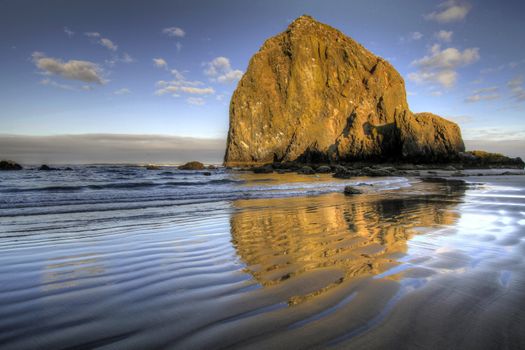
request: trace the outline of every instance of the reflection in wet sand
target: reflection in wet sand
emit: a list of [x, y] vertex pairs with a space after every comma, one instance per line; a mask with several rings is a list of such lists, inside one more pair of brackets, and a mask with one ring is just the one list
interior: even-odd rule
[[[367, 194], [351, 197], [336, 193], [317, 196], [227, 201], [198, 208], [200, 212], [164, 213], [173, 218], [168, 226], [142, 226], [117, 234], [109, 230], [93, 236], [54, 240], [35, 239], [22, 245], [6, 240], [0, 259], [0, 342], [2, 349], [110, 348], [115, 349], [303, 349], [307, 348], [376, 349], [470, 349], [525, 348], [523, 311], [525, 307], [525, 178], [517, 176], [514, 184], [507, 178], [490, 185], [466, 185], [461, 182], [423, 182], [405, 179], [406, 186], [385, 190], [385, 185], [362, 186]], [[274, 185], [286, 179], [266, 174], [263, 178]]]
[[[378, 275], [399, 265], [398, 259], [407, 252], [407, 242], [416, 232], [414, 228], [441, 225], [451, 225], [458, 219], [459, 213], [449, 210], [455, 205], [453, 201], [438, 201], [433, 205], [428, 204], [437, 198], [430, 195], [426, 199], [416, 198], [408, 196], [399, 198], [381, 195], [349, 198], [336, 194], [323, 196], [249, 201], [235, 201], [234, 206], [241, 210], [232, 216], [231, 227], [233, 243], [246, 268], [263, 286], [273, 286], [289, 279], [318, 269], [327, 268], [339, 270], [341, 276], [321, 289], [307, 296], [317, 295], [343, 282], [365, 276]], [[447, 196], [448, 200], [458, 199], [461, 195], [461, 187], [456, 187], [456, 191]], [[288, 301], [292, 304], [302, 301], [306, 296], [298, 295]]]

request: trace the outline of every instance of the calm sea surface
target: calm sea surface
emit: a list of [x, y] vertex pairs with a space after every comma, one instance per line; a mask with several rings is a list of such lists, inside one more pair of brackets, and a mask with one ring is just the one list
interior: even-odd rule
[[[211, 170], [211, 175], [165, 167], [157, 171], [131, 166], [75, 166], [73, 170], [0, 172], [0, 349], [218, 349], [222, 348], [271, 349], [337, 348], [525, 349], [525, 176], [467, 177], [465, 181], [423, 181], [418, 178], [358, 178], [350, 180], [333, 179], [330, 175], [256, 174]], [[345, 184], [358, 186], [365, 194], [348, 197], [341, 194]]]

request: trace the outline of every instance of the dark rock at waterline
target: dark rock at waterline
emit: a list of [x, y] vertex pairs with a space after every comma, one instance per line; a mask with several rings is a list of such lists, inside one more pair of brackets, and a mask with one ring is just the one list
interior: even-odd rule
[[272, 165], [266, 165], [264, 166], [252, 168], [253, 173], [260, 174], [273, 173], [274, 169], [273, 169]]
[[7, 160], [3, 160], [1, 161], [0, 162], [0, 171], [23, 170], [23, 167], [17, 163], [13, 161]]
[[59, 170], [59, 169], [51, 167], [47, 166], [49, 165], [44, 164], [42, 165], [37, 169], [40, 171], [55, 171]]
[[205, 168], [204, 164], [200, 162], [196, 161], [192, 161], [178, 167], [180, 168], [177, 169], [184, 170], [204, 170]]
[[495, 168], [507, 167], [523, 169], [525, 166], [525, 164], [522, 159], [518, 157], [514, 158], [508, 157], [498, 153], [493, 153], [482, 151], [470, 151], [468, 152], [460, 153], [461, 161], [464, 165], [468, 167]]
[[324, 165], [320, 166], [316, 169], [317, 174], [318, 173], [330, 173], [332, 171], [331, 167]]
[[309, 166], [304, 166], [298, 170], [297, 169], [297, 173], [301, 174], [310, 175], [315, 174], [315, 172], [313, 168]]
[[206, 168], [209, 170], [216, 170], [217, 168], [217, 167], [213, 165], [210, 165]]
[[333, 175], [334, 178], [348, 179], [353, 177], [362, 176], [362, 175], [361, 171], [353, 169], [349, 169], [344, 167], [338, 167]]
[[362, 194], [362, 191], [359, 190], [354, 187], [350, 186], [346, 186], [344, 189], [344, 193], [345, 195], [349, 195]]
[[202, 174], [205, 176], [211, 176], [212, 175], [211, 172], [203, 172]]
[[160, 167], [156, 165], [150, 165], [146, 166], [146, 169], [149, 170], [161, 170], [161, 167]]

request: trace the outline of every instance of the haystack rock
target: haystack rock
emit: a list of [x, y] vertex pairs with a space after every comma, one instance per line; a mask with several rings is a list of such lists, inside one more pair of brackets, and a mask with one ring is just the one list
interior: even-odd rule
[[402, 160], [419, 161], [448, 161], [456, 159], [464, 147], [459, 127], [454, 123], [429, 113], [412, 114], [407, 104], [404, 80], [396, 70], [385, 60], [374, 55], [358, 43], [330, 26], [320, 23], [308, 16], [300, 16], [283, 32], [267, 40], [250, 61], [248, 68], [233, 94], [230, 106], [230, 121], [225, 160], [226, 165], [245, 165], [287, 161], [317, 162]]

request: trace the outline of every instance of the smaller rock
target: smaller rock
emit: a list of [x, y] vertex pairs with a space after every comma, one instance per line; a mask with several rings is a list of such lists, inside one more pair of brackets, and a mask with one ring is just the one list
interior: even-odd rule
[[58, 169], [51, 167], [47, 166], [49, 165], [44, 164], [42, 165], [38, 168], [38, 170], [43, 171], [53, 171], [58, 170]]
[[218, 168], [214, 165], [210, 165], [206, 168], [209, 170], [214, 170]]
[[0, 162], [0, 171], [18, 170], [22, 170], [23, 169], [22, 166], [12, 161], [7, 160], [3, 160], [1, 161]]
[[184, 170], [201, 170], [205, 169], [205, 167], [203, 163], [196, 161], [192, 161], [178, 167], [180, 168], [177, 169]]
[[332, 171], [330, 167], [325, 165], [321, 166], [319, 166], [316, 170], [317, 173], [330, 173]]
[[304, 166], [298, 170], [297, 169], [297, 173], [301, 174], [310, 175], [315, 174], [315, 173], [314, 169], [309, 166]]
[[159, 170], [162, 168], [156, 165], [150, 165], [152, 164], [146, 166], [147, 171], [148, 170]]
[[75, 170], [70, 167], [67, 167], [63, 170], [68, 171], [72, 171]]
[[205, 176], [211, 176], [212, 175], [211, 172], [203, 172], [202, 174]]
[[344, 194], [347, 195], [362, 194], [362, 191], [359, 190], [351, 186], [345, 186], [344, 190]]
[[360, 171], [358, 170], [353, 169], [349, 169], [342, 167], [339, 168], [338, 167], [333, 175], [334, 179], [335, 178], [347, 179], [355, 177], [360, 176], [362, 175]]
[[387, 168], [376, 169], [368, 167], [366, 167], [362, 169], [362, 171], [364, 174], [364, 175], [372, 177], [382, 177], [391, 176], [393, 175], [391, 171]]
[[252, 168], [253, 173], [259, 174], [268, 173], [273, 173], [273, 169], [272, 165], [266, 165], [264, 166]]

